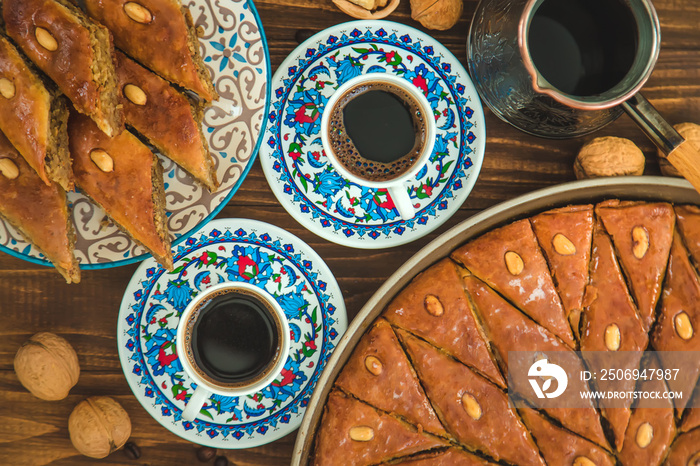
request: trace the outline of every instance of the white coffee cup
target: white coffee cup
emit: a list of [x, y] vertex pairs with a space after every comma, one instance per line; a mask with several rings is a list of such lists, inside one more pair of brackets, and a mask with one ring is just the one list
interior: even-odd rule
[[[331, 96], [325, 106], [321, 124], [321, 136], [323, 148], [330, 163], [339, 174], [346, 179], [361, 186], [377, 189], [386, 189], [398, 211], [400, 216], [404, 219], [412, 219], [415, 215], [415, 208], [407, 190], [407, 185], [420, 171], [428, 161], [433, 151], [437, 130], [431, 106], [422, 91], [405, 78], [389, 73], [369, 73], [352, 78], [340, 86]], [[368, 83], [386, 83], [396, 86], [411, 96], [418, 105], [425, 121], [426, 132], [423, 147], [419, 155], [409, 169], [393, 178], [380, 181], [373, 181], [356, 175], [348, 170], [338, 158], [335, 152], [329, 135], [331, 114], [333, 109], [341, 98], [350, 90], [356, 87]]]
[[[274, 297], [259, 287], [243, 282], [226, 282], [209, 287], [196, 296], [185, 308], [178, 324], [176, 336], [176, 350], [185, 373], [197, 384], [197, 388], [188, 401], [182, 415], [185, 420], [194, 420], [208, 398], [213, 394], [232, 397], [248, 395], [260, 391], [276, 379], [283, 368], [289, 353], [290, 341], [289, 326], [286, 316]], [[201, 312], [214, 298], [233, 295], [244, 296], [261, 304], [272, 319], [275, 333], [277, 333], [277, 347], [274, 355], [262, 371], [249, 380], [232, 383], [223, 382], [214, 378], [196, 364], [192, 347], [194, 326], [201, 317]]]

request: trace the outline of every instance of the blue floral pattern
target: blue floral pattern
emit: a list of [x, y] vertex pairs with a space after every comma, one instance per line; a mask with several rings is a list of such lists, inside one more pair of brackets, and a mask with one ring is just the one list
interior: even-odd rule
[[[279, 68], [273, 79], [273, 94], [261, 156], [261, 162], [270, 185], [283, 206], [306, 227], [325, 238], [346, 245], [365, 248], [393, 246], [411, 241], [432, 231], [445, 221], [466, 199], [480, 170], [485, 141], [483, 113], [478, 97], [465, 70], [456, 58], [434, 39], [410, 27], [385, 21], [357, 21], [336, 26], [302, 44]], [[434, 150], [430, 160], [407, 188], [418, 213], [408, 221], [401, 218], [386, 190], [375, 190], [350, 182], [339, 175], [327, 161], [320, 138], [320, 121], [328, 99], [338, 87], [352, 78], [367, 73], [392, 73], [402, 77], [423, 91], [431, 105], [438, 130]]]
[[[168, 272], [151, 260], [143, 264], [132, 280], [123, 301], [118, 324], [120, 359], [129, 384], [146, 409], [161, 423], [177, 434], [197, 443], [226, 448], [245, 448], [271, 442], [298, 427], [314, 386], [332, 351], [347, 325], [342, 295], [331, 273], [322, 261], [309, 247], [283, 230], [255, 221], [238, 219], [213, 221], [178, 247], [174, 271]], [[291, 344], [290, 354], [280, 375], [268, 386], [257, 393], [243, 397], [210, 396], [195, 421], [182, 421], [181, 414], [196, 386], [185, 373], [176, 351], [175, 338], [180, 315], [190, 301], [208, 286], [227, 281], [244, 281], [264, 289], [278, 300], [289, 321]]]

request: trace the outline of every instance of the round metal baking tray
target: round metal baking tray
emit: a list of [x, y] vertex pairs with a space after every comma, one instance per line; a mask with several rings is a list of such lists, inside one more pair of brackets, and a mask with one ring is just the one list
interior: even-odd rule
[[337, 376], [365, 331], [403, 287], [407, 285], [417, 274], [448, 255], [458, 246], [488, 231], [505, 224], [552, 208], [575, 204], [595, 203], [607, 199], [617, 198], [621, 199], [700, 204], [700, 194], [694, 190], [690, 183], [682, 179], [661, 177], [626, 177], [577, 181], [539, 190], [492, 207], [460, 223], [438, 237], [418, 252], [400, 267], [377, 291], [369, 300], [354, 319], [336, 348], [318, 382], [303, 419], [296, 440], [291, 466], [306, 466], [327, 397]]

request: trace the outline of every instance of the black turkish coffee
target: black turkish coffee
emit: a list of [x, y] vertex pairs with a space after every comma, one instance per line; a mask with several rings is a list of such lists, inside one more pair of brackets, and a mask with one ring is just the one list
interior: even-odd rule
[[632, 67], [637, 51], [639, 34], [633, 13], [625, 0], [545, 0], [536, 10], [529, 27], [528, 46], [533, 62], [539, 73], [561, 92], [575, 96], [593, 96], [601, 94], [621, 83]]
[[267, 376], [281, 356], [282, 324], [277, 316], [267, 303], [255, 294], [246, 290], [231, 290], [223, 289], [215, 292], [200, 304], [194, 312], [186, 330], [185, 338], [189, 361], [199, 375], [214, 384], [226, 387], [236, 387], [254, 384]]
[[379, 80], [361, 83], [347, 90], [338, 100], [334, 107], [327, 110], [331, 112], [328, 128], [328, 137], [335, 156], [347, 171], [362, 179], [376, 182], [389, 181], [399, 177], [410, 170], [422, 155], [426, 141], [428, 115], [424, 115], [420, 103], [408, 92], [394, 84]]

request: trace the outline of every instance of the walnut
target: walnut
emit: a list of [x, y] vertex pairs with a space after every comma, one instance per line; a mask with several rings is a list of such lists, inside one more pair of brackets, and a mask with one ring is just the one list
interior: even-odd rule
[[14, 360], [14, 369], [21, 384], [35, 396], [45, 400], [60, 400], [65, 398], [70, 390], [78, 381], [80, 369], [76, 353], [70, 344], [63, 338], [52, 333], [42, 332], [33, 336], [19, 348]]
[[452, 28], [460, 18], [463, 11], [463, 0], [411, 0], [411, 15], [412, 19], [419, 21], [423, 26], [429, 29], [442, 30], [446, 30]]
[[[680, 123], [673, 126], [683, 138], [690, 141], [696, 149], [700, 150], [700, 125], [686, 122], [687, 123]], [[663, 175], [675, 177], [683, 177], [678, 171], [666, 158], [665, 154], [660, 150], [658, 150], [660, 169]]]
[[343, 12], [357, 19], [380, 19], [384, 18], [393, 12], [399, 4], [401, 0], [333, 0], [333, 3]]
[[615, 137], [601, 137], [594, 139], [583, 146], [579, 152], [574, 164], [574, 171], [577, 179], [632, 175], [642, 175], [645, 167], [645, 158], [643, 153], [631, 140]]
[[83, 455], [94, 458], [103, 458], [124, 446], [131, 434], [131, 422], [127, 413], [117, 401], [105, 396], [95, 396], [82, 401], [73, 409], [68, 421], [68, 428], [71, 441], [76, 449]]

